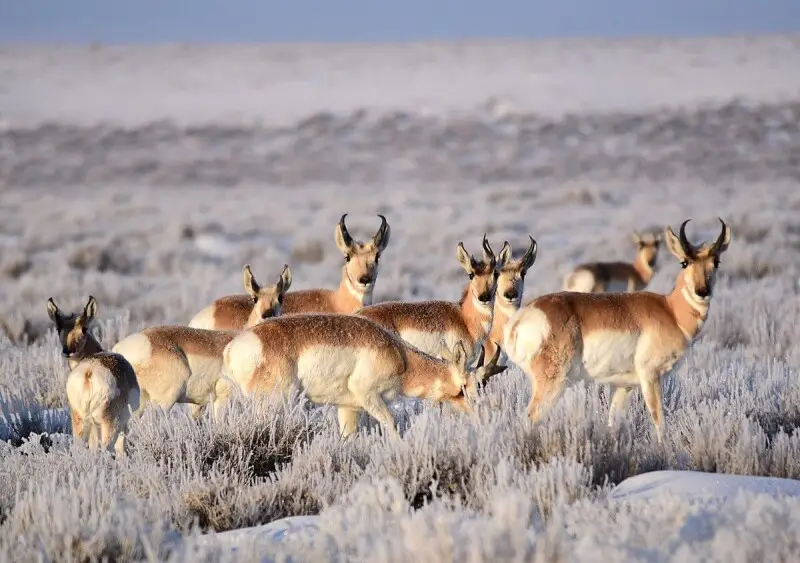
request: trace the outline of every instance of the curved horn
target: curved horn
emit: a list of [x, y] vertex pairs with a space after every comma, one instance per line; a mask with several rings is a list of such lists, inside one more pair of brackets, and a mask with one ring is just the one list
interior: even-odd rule
[[531, 265], [535, 261], [538, 250], [538, 246], [536, 242], [533, 237], [529, 235], [530, 243], [529, 247], [523, 257], [522, 260], [523, 263], [530, 261]]
[[485, 353], [485, 348], [482, 344], [480, 350], [476, 365], [476, 368], [480, 368], [484, 365]]
[[679, 239], [684, 252], [690, 256], [694, 256], [695, 252], [693, 246], [688, 240], [685, 233], [685, 228], [688, 223], [691, 219], [686, 219], [681, 225], [679, 232]]
[[495, 255], [489, 244], [486, 233], [484, 235], [482, 243], [484, 252], [484, 257], [486, 261], [494, 265], [496, 261]]
[[499, 345], [495, 342], [494, 341], [495, 347], [495, 352], [487, 365], [493, 367], [497, 365], [501, 353], [501, 349]]
[[717, 217], [721, 224], [721, 232], [719, 236], [715, 242], [712, 246], [712, 252], [716, 253], [721, 248], [725, 241], [728, 228], [726, 224], [722, 219]]
[[373, 242], [376, 246], [381, 247], [385, 247], [388, 240], [387, 236], [388, 230], [388, 223], [384, 215], [378, 213], [378, 216], [381, 220], [381, 224], [376, 234], [373, 238]]
[[339, 223], [339, 226], [342, 236], [344, 243], [349, 246], [352, 244], [353, 240], [348, 231], [345, 224], [345, 219], [348, 213], [346, 213], [341, 216]]

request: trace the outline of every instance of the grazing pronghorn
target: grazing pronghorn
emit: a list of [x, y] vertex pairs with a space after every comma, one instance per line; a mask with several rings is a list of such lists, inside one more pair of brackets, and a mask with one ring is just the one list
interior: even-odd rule
[[498, 353], [484, 366], [482, 353], [474, 370], [468, 368], [466, 351], [460, 343], [442, 359], [427, 355], [366, 318], [356, 315], [314, 313], [288, 316], [271, 319], [238, 334], [225, 349], [224, 356], [226, 375], [238, 384], [244, 393], [269, 394], [276, 390], [284, 392], [297, 385], [313, 403], [336, 405], [341, 435], [346, 437], [356, 430], [358, 412], [362, 409], [396, 433], [394, 421], [385, 401], [399, 394], [441, 402], [446, 401], [466, 412], [471, 408], [465, 399], [480, 382], [506, 369], [497, 365]]
[[240, 330], [251, 327], [267, 318], [278, 316], [282, 313], [283, 301], [291, 285], [292, 279], [291, 269], [285, 264], [276, 284], [271, 286], [261, 286], [256, 280], [248, 263], [243, 268], [243, 284], [247, 295], [237, 295], [222, 297], [200, 311], [190, 322], [187, 326], [194, 328], [212, 330]]
[[667, 247], [680, 261], [682, 269], [670, 294], [664, 295], [647, 292], [592, 294], [564, 292], [541, 296], [526, 304], [507, 324], [504, 331], [504, 346], [510, 360], [520, 366], [531, 381], [532, 397], [527, 410], [531, 420], [537, 421], [562, 394], [567, 379], [592, 379], [601, 384], [607, 383], [615, 388], [610, 407], [608, 423], [612, 425], [617, 412], [625, 409], [630, 392], [636, 387], [641, 387], [646, 405], [656, 429], [658, 441], [662, 440], [663, 424], [661, 390], [661, 378], [672, 371], [701, 329], [707, 317], [720, 257], [729, 246], [731, 235], [729, 227], [720, 219], [722, 230], [714, 244], [695, 247], [685, 236], [686, 221], [681, 225], [678, 238], [668, 226], [665, 231]]
[[140, 407], [140, 391], [133, 368], [127, 360], [118, 354], [103, 351], [102, 346], [89, 331], [89, 326], [96, 315], [97, 307], [95, 299], [91, 296], [80, 315], [70, 314], [64, 316], [51, 297], [47, 302], [48, 314], [55, 324], [61, 341], [62, 353], [68, 360], [71, 370], [67, 378], [66, 389], [71, 418], [73, 438], [87, 441], [90, 448], [95, 449], [100, 444], [105, 449], [109, 449], [113, 443], [117, 456], [125, 456], [125, 437], [128, 423], [133, 412], [138, 412]]
[[469, 281], [463, 291], [459, 302], [433, 300], [417, 302], [385, 302], [365, 307], [357, 311], [358, 315], [364, 316], [383, 327], [396, 333], [404, 340], [426, 353], [440, 358], [444, 349], [453, 350], [459, 342], [467, 352], [470, 362], [475, 358], [488, 335], [492, 322], [497, 276], [495, 256], [484, 234], [483, 243], [483, 260], [477, 260], [467, 252], [462, 242], [457, 244], [457, 257], [463, 269], [468, 273]]
[[637, 253], [633, 263], [621, 262], [601, 262], [587, 263], [576, 266], [565, 278], [563, 286], [564, 291], [591, 293], [616, 292], [629, 292], [643, 290], [653, 278], [661, 239], [660, 235], [647, 234], [643, 236], [634, 231], [632, 238], [637, 247]]
[[[529, 235], [530, 243], [528, 248], [523, 256], [517, 260], [512, 260], [512, 249], [507, 240], [498, 255], [499, 272], [495, 297], [492, 323], [490, 331], [485, 344], [486, 352], [492, 355], [496, 352], [496, 343], [503, 341], [503, 328], [508, 321], [520, 307], [522, 302], [525, 276], [529, 268], [534, 264], [537, 254], [537, 242]], [[501, 362], [505, 360], [501, 356]]]
[[[287, 293], [281, 305], [281, 315], [314, 312], [351, 313], [372, 302], [373, 292], [378, 273], [378, 266], [381, 254], [387, 246], [390, 238], [390, 228], [384, 216], [379, 214], [381, 225], [375, 236], [368, 242], [354, 240], [345, 227], [345, 213], [335, 228], [335, 243], [345, 257], [340, 284], [337, 290], [319, 289], [301, 290]], [[244, 321], [251, 313], [254, 298], [253, 294], [227, 296], [215, 301], [193, 318], [189, 325], [193, 327], [220, 330], [240, 330], [244, 328]]]
[[[134, 368], [141, 389], [143, 402], [149, 400], [157, 404], [166, 412], [176, 403], [187, 403], [193, 417], [200, 417], [209, 401], [213, 402], [214, 416], [218, 416], [220, 408], [229, 400], [233, 385], [223, 375], [223, 350], [239, 331], [208, 330], [176, 325], [165, 325], [146, 328], [121, 340], [112, 349], [126, 358]], [[249, 268], [245, 267], [245, 285], [252, 288], [259, 301], [271, 315], [280, 315], [281, 309], [279, 305], [290, 285], [291, 277], [288, 267], [284, 266], [283, 272], [276, 285], [270, 288], [259, 288], [253, 283], [247, 284]], [[256, 308], [252, 310], [248, 324], [264, 321], [261, 310]]]

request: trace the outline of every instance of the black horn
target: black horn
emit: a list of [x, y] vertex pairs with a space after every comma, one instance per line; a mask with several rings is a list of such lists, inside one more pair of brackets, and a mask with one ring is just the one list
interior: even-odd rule
[[345, 219], [348, 213], [346, 213], [341, 216], [339, 223], [339, 226], [342, 236], [344, 243], [348, 246], [352, 245], [353, 240], [348, 231], [345, 224]]
[[385, 238], [388, 226], [388, 223], [384, 215], [378, 213], [378, 216], [381, 220], [381, 224], [376, 234], [373, 239], [373, 241], [376, 246], [380, 246], [380, 244], [384, 238]]
[[693, 246], [688, 240], [685, 233], [685, 228], [688, 223], [691, 219], [686, 219], [681, 225], [679, 232], [679, 240], [684, 251], [688, 256], [692, 257], [696, 254]]
[[485, 348], [482, 344], [480, 350], [476, 365], [476, 368], [480, 368], [483, 367], [484, 363], [485, 355]]
[[493, 266], [495, 265], [496, 261], [495, 255], [489, 244], [486, 233], [484, 235], [482, 243], [484, 254], [484, 259], [488, 262]]
[[533, 237], [529, 235], [530, 243], [529, 247], [523, 257], [522, 262], [524, 263], [530, 260], [531, 262], [535, 259], [537, 252], [537, 244]]
[[721, 224], [721, 232], [718, 238], [715, 242], [712, 247], [712, 252], [717, 253], [724, 243], [725, 241], [728, 228], [724, 221], [718, 217]]

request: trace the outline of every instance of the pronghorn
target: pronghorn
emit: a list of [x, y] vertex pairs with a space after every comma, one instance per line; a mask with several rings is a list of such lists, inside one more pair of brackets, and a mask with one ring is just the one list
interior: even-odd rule
[[283, 301], [291, 285], [292, 275], [289, 266], [285, 264], [276, 284], [271, 286], [261, 286], [256, 280], [248, 263], [243, 268], [243, 285], [247, 294], [222, 297], [203, 309], [193, 317], [187, 326], [194, 328], [212, 330], [240, 330], [254, 326], [264, 319], [281, 315]]
[[[223, 365], [222, 354], [225, 347], [239, 331], [208, 330], [176, 325], [162, 325], [148, 328], [128, 336], [117, 343], [112, 349], [126, 358], [134, 368], [142, 393], [142, 401], [151, 400], [167, 412], [175, 403], [187, 403], [193, 417], [199, 417], [211, 399], [213, 403], [214, 417], [218, 416], [220, 409], [229, 400], [233, 385], [223, 375]], [[279, 304], [290, 284], [291, 276], [288, 267], [284, 266], [283, 272], [276, 285], [271, 288], [259, 288], [255, 283], [247, 284], [249, 267], [245, 267], [245, 285], [252, 288], [259, 301], [270, 314], [279, 315], [281, 311]], [[264, 321], [260, 311], [257, 307], [252, 312], [247, 323]]]
[[[512, 260], [512, 249], [507, 240], [498, 255], [499, 272], [495, 297], [492, 324], [485, 346], [487, 354], [494, 355], [497, 342], [502, 342], [504, 326], [511, 317], [520, 307], [522, 302], [525, 276], [528, 270], [535, 262], [537, 255], [537, 242], [529, 235], [530, 243], [528, 248], [523, 256], [517, 260]], [[506, 360], [501, 357], [501, 361]]]
[[[346, 227], [344, 213], [335, 229], [335, 243], [345, 257], [340, 284], [337, 290], [318, 289], [300, 290], [285, 294], [281, 309], [281, 315], [314, 312], [352, 313], [361, 307], [372, 303], [373, 292], [378, 273], [378, 266], [381, 254], [387, 246], [390, 238], [390, 228], [385, 217], [379, 214], [381, 225], [375, 236], [368, 242], [353, 240]], [[249, 295], [235, 295], [224, 297], [215, 301], [193, 318], [189, 325], [193, 327], [220, 330], [241, 330], [253, 307], [254, 294]]]
[[95, 449], [100, 444], [105, 449], [109, 449], [113, 443], [117, 456], [125, 456], [125, 436], [129, 420], [133, 412], [138, 412], [140, 407], [140, 391], [133, 368], [125, 358], [118, 354], [103, 351], [101, 344], [90, 334], [89, 327], [96, 314], [98, 304], [90, 295], [81, 315], [70, 314], [65, 315], [59, 310], [52, 297], [47, 300], [48, 314], [55, 324], [61, 341], [62, 353], [68, 360], [71, 370], [67, 378], [66, 389], [71, 419], [73, 437], [88, 442], [90, 448]]
[[470, 280], [463, 290], [460, 302], [431, 300], [418, 302], [385, 302], [362, 308], [356, 313], [399, 335], [402, 339], [430, 355], [440, 358], [444, 349], [453, 350], [459, 342], [467, 352], [470, 362], [474, 359], [488, 335], [492, 322], [497, 276], [495, 256], [484, 234], [483, 243], [483, 259], [479, 261], [467, 252], [462, 241], [457, 244], [457, 258]]
[[356, 315], [321, 313], [310, 313], [270, 319], [237, 335], [225, 349], [224, 356], [226, 375], [238, 384], [244, 393], [269, 394], [276, 390], [284, 392], [297, 385], [313, 403], [337, 406], [339, 428], [342, 436], [346, 437], [356, 430], [358, 412], [362, 409], [396, 433], [395, 422], [385, 402], [398, 395], [450, 402], [465, 412], [471, 410], [466, 398], [480, 382], [506, 369], [497, 365], [498, 353], [484, 366], [482, 352], [475, 370], [468, 368], [466, 351], [460, 343], [444, 354], [446, 359], [434, 358], [406, 343], [394, 334], [363, 317]]
[[643, 236], [634, 230], [632, 237], [637, 247], [637, 253], [633, 263], [621, 262], [603, 262], [585, 263], [577, 266], [564, 278], [563, 291], [590, 293], [617, 292], [629, 292], [643, 290], [653, 278], [661, 239], [660, 235], [647, 234]]
[[680, 261], [682, 267], [673, 290], [668, 296], [649, 292], [590, 294], [564, 292], [540, 296], [527, 304], [505, 325], [504, 346], [510, 360], [520, 366], [530, 379], [532, 390], [528, 413], [532, 421], [537, 421], [561, 395], [568, 379], [592, 379], [599, 383], [607, 383], [615, 388], [609, 411], [608, 425], [613, 425], [615, 414], [625, 409], [630, 392], [639, 385], [656, 430], [659, 444], [662, 440], [663, 424], [661, 390], [661, 378], [672, 371], [701, 329], [707, 317], [720, 257], [728, 248], [731, 237], [730, 229], [721, 218], [722, 232], [713, 244], [696, 247], [685, 236], [686, 221], [681, 225], [678, 238], [668, 225], [665, 231], [667, 247]]

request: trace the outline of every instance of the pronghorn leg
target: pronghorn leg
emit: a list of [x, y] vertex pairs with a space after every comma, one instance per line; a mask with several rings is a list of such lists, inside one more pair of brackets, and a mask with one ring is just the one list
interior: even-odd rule
[[528, 415], [531, 421], [536, 423], [543, 417], [564, 392], [566, 385], [566, 368], [562, 368], [551, 362], [547, 354], [540, 354], [530, 362], [528, 372], [531, 385], [531, 399], [528, 406]]
[[347, 407], [337, 407], [337, 414], [338, 422], [341, 438], [346, 438], [357, 430], [358, 417], [360, 409], [358, 409]]
[[609, 408], [608, 423], [609, 428], [613, 427], [615, 423], [615, 419], [618, 414], [626, 410], [629, 400], [632, 388], [628, 387], [619, 387], [615, 389]]
[[646, 406], [649, 412], [657, 434], [658, 443], [662, 444], [663, 424], [662, 401], [660, 380], [657, 375], [648, 372], [640, 373], [640, 382]]
[[364, 410], [385, 426], [395, 437], [400, 437], [393, 417], [381, 395], [365, 395], [363, 402]]
[[124, 431], [120, 431], [118, 435], [114, 447], [117, 457], [122, 457], [126, 455], [125, 451], [126, 445], [126, 436]]
[[234, 391], [234, 383], [230, 380], [224, 377], [222, 377], [216, 382], [214, 392], [213, 411], [214, 419], [215, 421], [219, 420], [220, 414], [223, 407], [229, 402]]
[[86, 431], [87, 427], [84, 420], [74, 411], [71, 410], [70, 415], [71, 415], [72, 433], [74, 440], [78, 440], [87, 441]]
[[90, 449], [97, 449], [101, 441], [101, 437], [100, 426], [96, 422], [92, 420], [88, 426], [88, 444]]
[[203, 414], [205, 410], [206, 405], [200, 404], [189, 403], [188, 406], [190, 413], [191, 417], [196, 420], [200, 418]]
[[112, 417], [111, 413], [107, 411], [100, 424], [100, 435], [102, 448], [108, 450], [112, 443], [118, 440], [120, 434], [118, 430], [116, 421]]

